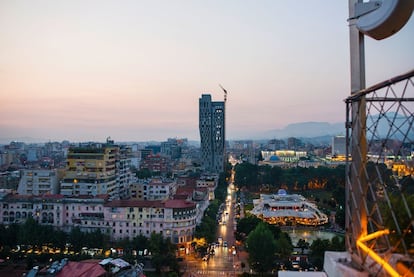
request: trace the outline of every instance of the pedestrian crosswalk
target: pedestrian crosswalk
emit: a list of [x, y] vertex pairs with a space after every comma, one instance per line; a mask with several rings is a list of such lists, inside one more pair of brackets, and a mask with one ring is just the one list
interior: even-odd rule
[[235, 272], [234, 271], [210, 270], [205, 270], [199, 269], [201, 270], [196, 270], [188, 275], [184, 275], [189, 277], [208, 276], [234, 276]]

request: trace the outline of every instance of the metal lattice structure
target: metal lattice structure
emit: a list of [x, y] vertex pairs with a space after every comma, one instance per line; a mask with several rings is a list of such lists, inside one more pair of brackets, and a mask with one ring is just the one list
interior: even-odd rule
[[406, 273], [414, 274], [414, 121], [414, 70], [355, 93], [346, 99], [347, 154], [346, 191], [346, 244], [355, 265], [374, 276], [413, 276]]

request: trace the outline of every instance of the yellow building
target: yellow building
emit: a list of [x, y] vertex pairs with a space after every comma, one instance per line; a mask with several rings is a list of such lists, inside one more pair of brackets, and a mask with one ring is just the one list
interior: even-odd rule
[[65, 174], [60, 186], [60, 193], [64, 195], [88, 195], [109, 194], [110, 198], [117, 198], [116, 181], [117, 177], [116, 172], [116, 162], [120, 147], [110, 144], [90, 143], [68, 148], [67, 162]]

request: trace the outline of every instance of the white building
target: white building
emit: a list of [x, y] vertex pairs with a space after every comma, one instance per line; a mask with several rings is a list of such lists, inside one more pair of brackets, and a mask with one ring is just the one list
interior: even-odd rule
[[140, 180], [130, 185], [130, 198], [140, 200], [162, 200], [171, 198], [176, 193], [177, 189], [177, 185], [176, 181], [167, 179], [159, 178], [151, 178], [153, 179]]
[[58, 171], [55, 169], [25, 169], [21, 171], [21, 178], [19, 182], [18, 188], [17, 190], [19, 194], [37, 195], [46, 194], [57, 194], [59, 191], [59, 182]]
[[303, 196], [296, 194], [288, 195], [284, 189], [280, 189], [277, 194], [268, 195], [266, 194], [261, 194], [259, 199], [254, 199], [253, 201], [254, 207], [251, 212], [252, 214], [271, 224], [284, 225], [297, 225], [295, 224], [311, 226], [322, 225], [328, 222], [328, 216], [319, 210], [316, 205], [306, 200]]
[[218, 175], [213, 175], [211, 176], [201, 176], [200, 179], [197, 180], [196, 185], [197, 188], [206, 188], [208, 191], [208, 199], [210, 200], [214, 200], [215, 198], [214, 191], [218, 184]]

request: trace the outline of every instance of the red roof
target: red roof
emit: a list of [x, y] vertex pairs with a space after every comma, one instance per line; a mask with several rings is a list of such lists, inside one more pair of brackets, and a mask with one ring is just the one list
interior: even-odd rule
[[164, 207], [164, 203], [160, 200], [136, 200], [133, 199], [129, 200], [114, 200], [106, 203], [105, 206], [112, 207], [144, 207], [142, 208], [149, 207], [157, 207], [162, 208]]
[[189, 208], [194, 207], [197, 205], [193, 202], [187, 201], [180, 199], [170, 199], [165, 202], [165, 207], [168, 208]]
[[184, 194], [191, 195], [195, 189], [194, 187], [190, 186], [184, 186], [177, 188], [176, 194]]
[[57, 194], [50, 194], [36, 195], [26, 194], [28, 195], [21, 194], [23, 195], [17, 194], [11, 194], [7, 197], [9, 197], [9, 199], [20, 200], [26, 200], [37, 199], [41, 200], [46, 199], [63, 199], [64, 197], [63, 195]]
[[75, 277], [98, 277], [105, 276], [106, 272], [97, 262], [77, 262], [69, 261], [63, 268], [56, 276], [57, 277], [64, 277], [68, 276]]
[[195, 203], [191, 202], [181, 199], [170, 199], [166, 200], [114, 200], [106, 203], [105, 206], [110, 207], [141, 207], [146, 208], [144, 207], [155, 208], [188, 208], [195, 207]]

